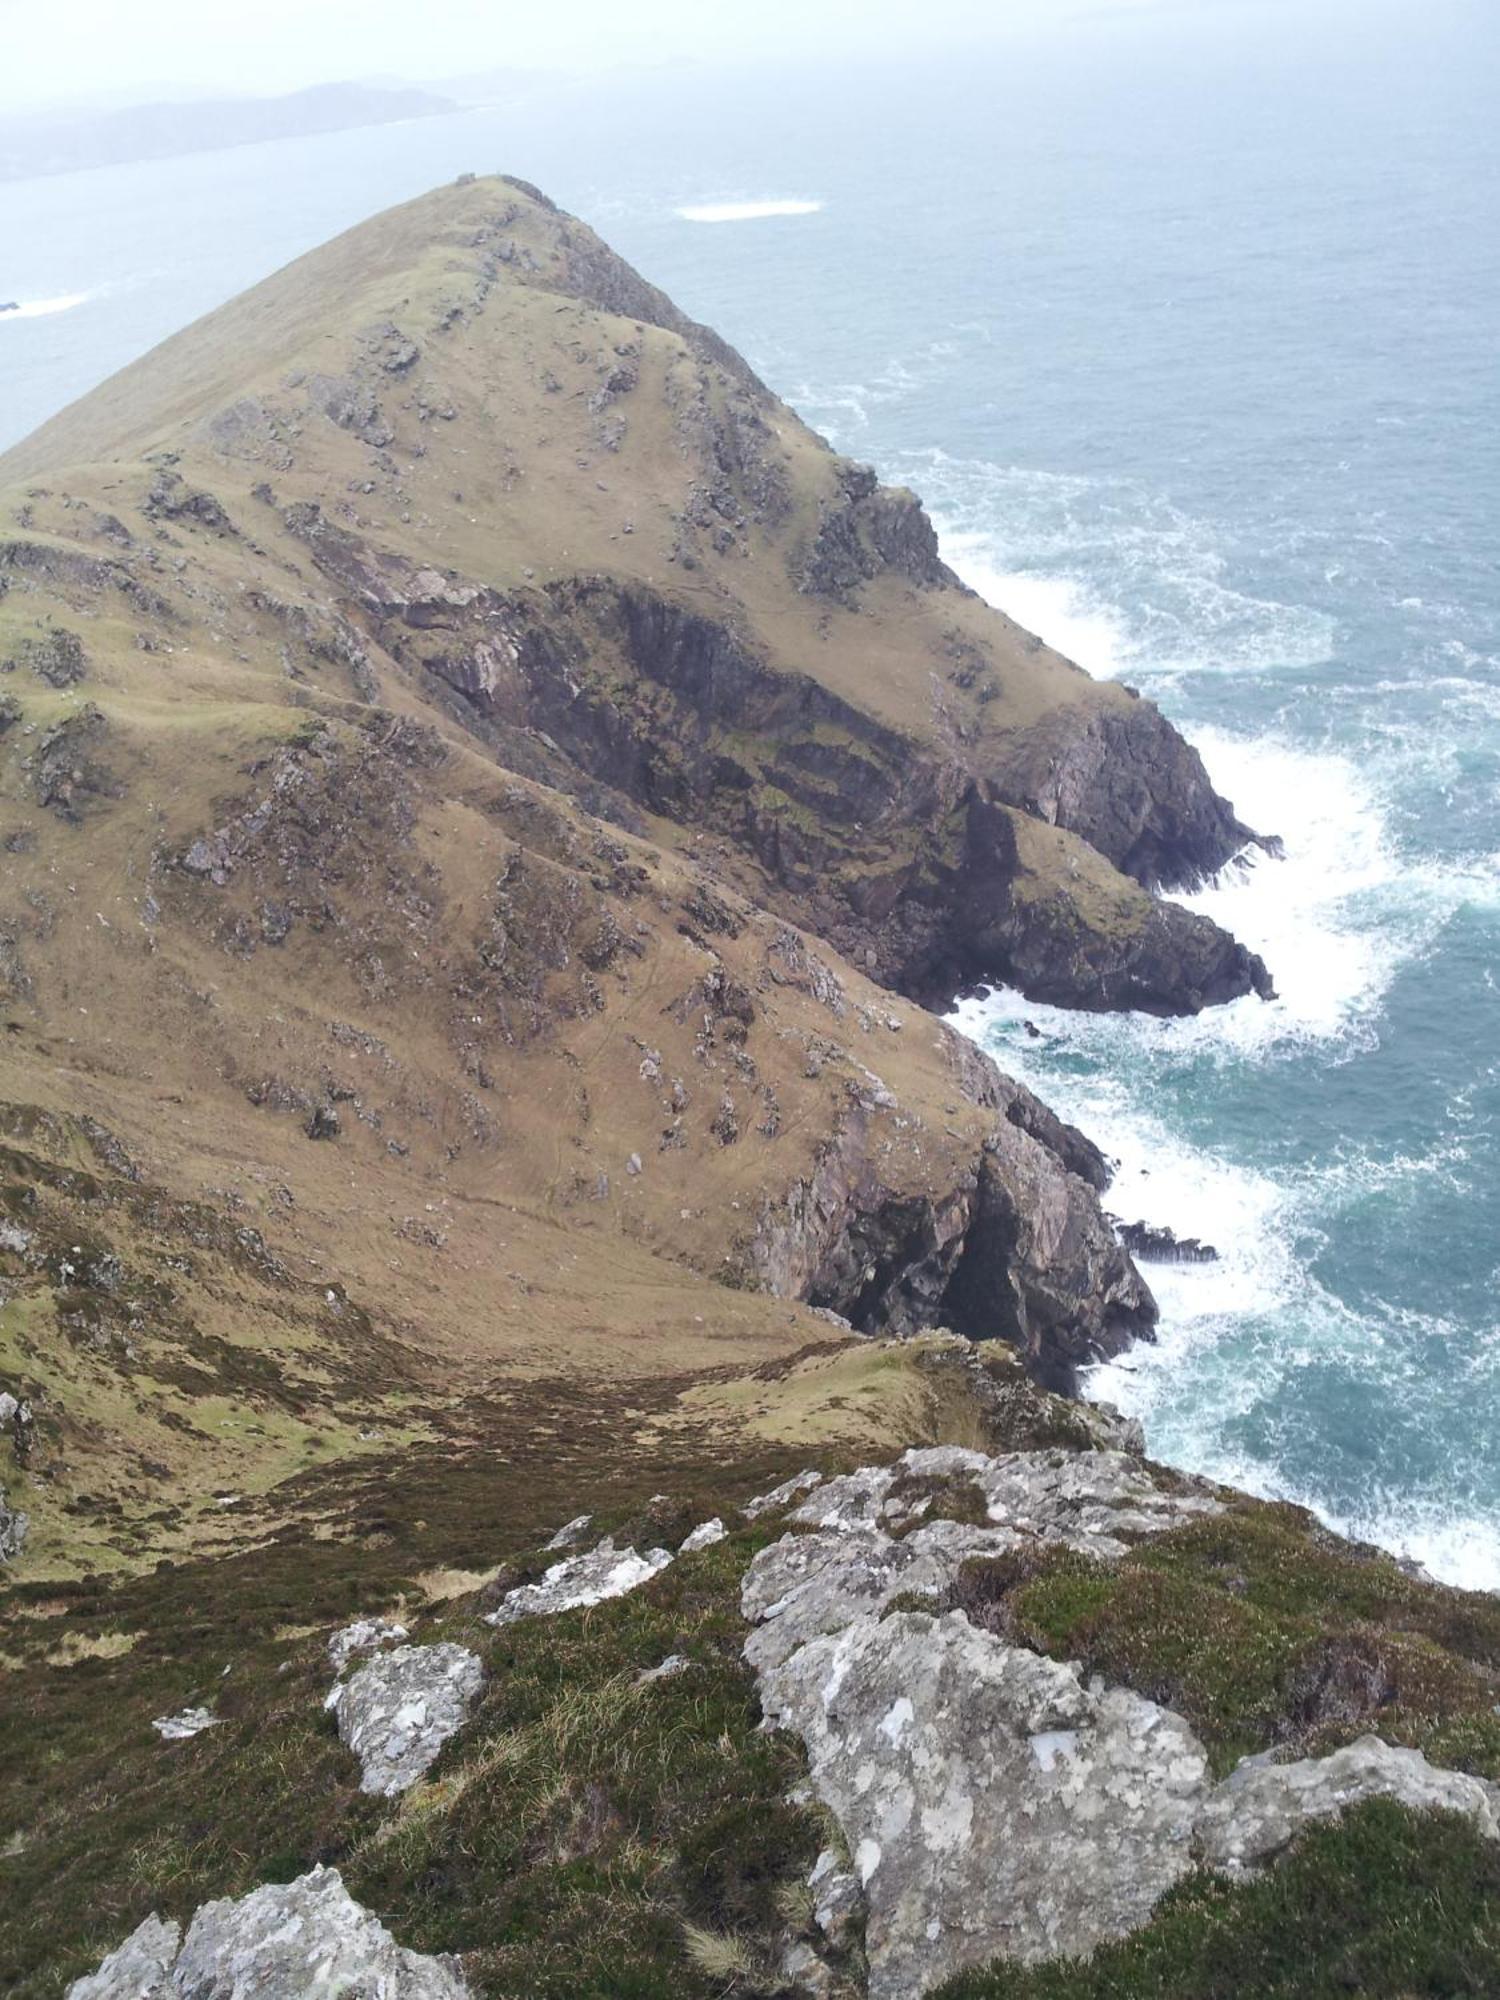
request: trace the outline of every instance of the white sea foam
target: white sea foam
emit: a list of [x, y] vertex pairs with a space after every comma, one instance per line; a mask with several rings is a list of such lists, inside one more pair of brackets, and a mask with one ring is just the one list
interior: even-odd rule
[[92, 295], [89, 291], [43, 299], [21, 302], [12, 310], [0, 313], [0, 328], [10, 321], [36, 318], [66, 312], [86, 303]]
[[697, 204], [680, 207], [675, 211], [681, 219], [697, 223], [720, 224], [780, 217], [800, 217], [820, 212], [825, 204], [820, 200], [790, 199], [763, 199], [746, 201]]
[[933, 449], [904, 454], [893, 469], [921, 492], [934, 515], [949, 562], [974, 588], [1096, 676], [1163, 677], [1192, 672], [1275, 672], [1311, 666], [1331, 657], [1335, 634], [1333, 621], [1323, 612], [1258, 597], [1227, 582], [1220, 531], [1133, 485], [957, 457]]

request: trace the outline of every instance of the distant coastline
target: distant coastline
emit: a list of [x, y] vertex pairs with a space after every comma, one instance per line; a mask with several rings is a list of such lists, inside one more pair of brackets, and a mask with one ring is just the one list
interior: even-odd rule
[[156, 103], [96, 112], [63, 112], [0, 120], [0, 182], [34, 179], [94, 168], [158, 160], [279, 139], [306, 137], [447, 114], [460, 109], [456, 99], [420, 88], [385, 88], [338, 82], [286, 95]]

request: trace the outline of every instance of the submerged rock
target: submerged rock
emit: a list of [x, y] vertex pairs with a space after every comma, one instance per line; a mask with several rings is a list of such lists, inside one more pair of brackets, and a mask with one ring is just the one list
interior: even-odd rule
[[1172, 1263], [1204, 1263], [1218, 1261], [1219, 1253], [1216, 1248], [1195, 1238], [1179, 1238], [1168, 1228], [1151, 1226], [1142, 1221], [1119, 1225], [1118, 1233], [1121, 1243], [1133, 1256], [1147, 1262]]
[[668, 1566], [674, 1558], [670, 1551], [658, 1547], [642, 1554], [632, 1549], [618, 1550], [611, 1538], [604, 1538], [593, 1551], [566, 1559], [551, 1566], [539, 1582], [522, 1585], [510, 1591], [485, 1622], [501, 1627], [527, 1617], [554, 1614], [621, 1596], [639, 1587]]
[[66, 2000], [306, 2000], [366, 1996], [366, 2000], [469, 2000], [469, 1990], [454, 1959], [417, 1953], [399, 1946], [381, 1922], [350, 1897], [337, 1870], [320, 1866], [289, 1884], [267, 1884], [241, 1897], [201, 1905], [179, 1945], [179, 1927], [152, 1915], [92, 1974], [71, 1984]]
[[413, 1785], [436, 1759], [446, 1742], [461, 1728], [484, 1683], [485, 1671], [477, 1655], [454, 1643], [425, 1646], [401, 1645], [372, 1659], [329, 1693], [325, 1706], [334, 1712], [341, 1741], [361, 1760], [361, 1791], [392, 1797]]

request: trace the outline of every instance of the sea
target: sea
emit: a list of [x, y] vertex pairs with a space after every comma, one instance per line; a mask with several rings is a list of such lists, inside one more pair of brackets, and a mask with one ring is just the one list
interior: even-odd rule
[[588, 81], [542, 80], [499, 109], [0, 186], [0, 364], [0, 446], [160, 339], [346, 225], [467, 170], [518, 173], [588, 220], [685, 308], [720, 329], [815, 427], [926, 500], [951, 563], [973, 587], [1099, 677], [1120, 676], [1154, 698], [1193, 742], [1245, 821], [1284, 840], [1285, 858], [1237, 866], [1190, 898], [1266, 956], [1279, 991], [1177, 1022], [1063, 1013], [1001, 991], [959, 1009], [963, 1028], [1097, 1140], [1116, 1163], [1111, 1210], [1215, 1245], [1216, 1262], [1149, 1269], [1161, 1308], [1160, 1338], [1091, 1373], [1087, 1390], [1140, 1418], [1155, 1456], [1302, 1505], [1459, 1583], [1500, 1590], [1500, 117], [1500, 13], [1491, 0], [1206, 0], [1089, 7], [1058, 8], [970, 47], [908, 47], [897, 59], [851, 44], [836, 61], [647, 65]]

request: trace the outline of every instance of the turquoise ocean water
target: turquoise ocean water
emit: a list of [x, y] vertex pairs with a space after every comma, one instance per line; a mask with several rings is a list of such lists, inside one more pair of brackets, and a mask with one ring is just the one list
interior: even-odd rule
[[977, 588], [1091, 669], [1141, 686], [1197, 742], [1243, 818], [1286, 839], [1287, 858], [1232, 875], [1196, 899], [1266, 955], [1282, 994], [1182, 1023], [1068, 1016], [1000, 995], [962, 1009], [963, 1024], [1119, 1160], [1113, 1208], [1215, 1242], [1219, 1263], [1150, 1273], [1164, 1311], [1160, 1342], [1098, 1372], [1091, 1386], [1142, 1417], [1157, 1455], [1312, 1505], [1336, 1524], [1420, 1557], [1443, 1576], [1500, 1589], [1500, 120], [1500, 12], [1486, 4], [1244, 5], [1202, 3], [1062, 16], [1050, 32], [960, 56], [724, 75], [683, 65], [598, 85], [550, 86], [507, 110], [0, 187], [0, 295], [25, 309], [0, 319], [0, 444], [11, 440], [153, 342], [342, 226], [466, 169], [517, 171], [586, 217], [688, 309], [719, 327], [837, 445], [918, 489], [938, 521], [949, 558]]

